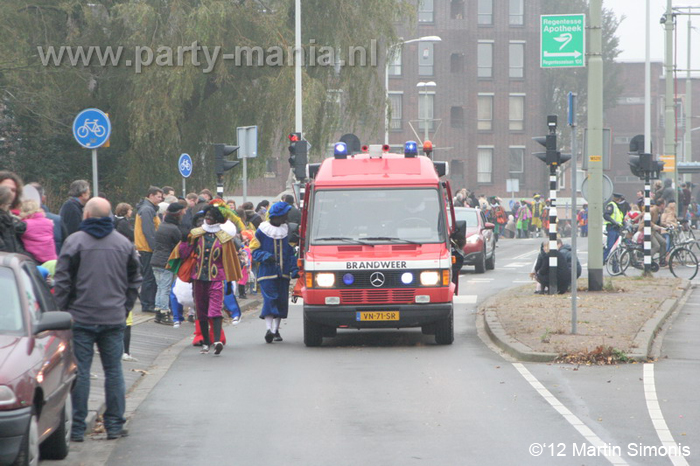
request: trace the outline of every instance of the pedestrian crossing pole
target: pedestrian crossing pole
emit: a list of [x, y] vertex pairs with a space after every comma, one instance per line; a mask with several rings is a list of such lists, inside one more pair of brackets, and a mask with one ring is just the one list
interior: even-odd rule
[[652, 257], [651, 256], [651, 226], [650, 203], [650, 173], [646, 170], [645, 175], [644, 209], [644, 276], [650, 276], [651, 272]]
[[552, 162], [549, 166], [550, 170], [549, 180], [550, 190], [549, 196], [550, 200], [549, 219], [549, 295], [556, 295], [558, 292], [557, 277], [557, 269], [558, 265], [557, 254], [557, 210], [556, 206], [557, 186], [557, 170], [558, 164]]

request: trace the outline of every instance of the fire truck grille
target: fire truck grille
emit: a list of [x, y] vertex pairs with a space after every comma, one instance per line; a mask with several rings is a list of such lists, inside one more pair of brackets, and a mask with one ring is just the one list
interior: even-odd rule
[[[352, 272], [353, 281], [351, 285], [346, 285], [343, 279], [344, 273], [342, 272], [336, 273], [336, 282], [341, 290], [354, 289], [368, 289], [372, 290], [375, 288], [385, 289], [386, 288], [401, 288], [405, 289], [417, 286], [419, 278], [420, 270], [384, 270], [364, 271]], [[410, 272], [413, 277], [413, 282], [405, 284], [401, 281], [401, 277], [405, 272]], [[375, 284], [382, 284], [376, 287], [372, 282], [374, 274], [381, 274], [381, 281]]]
[[341, 290], [341, 305], [358, 304], [369, 304], [414, 303], [415, 289], [354, 289], [352, 290]]

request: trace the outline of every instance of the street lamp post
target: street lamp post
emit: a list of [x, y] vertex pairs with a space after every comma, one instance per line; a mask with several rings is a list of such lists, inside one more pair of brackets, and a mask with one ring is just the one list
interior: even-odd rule
[[390, 125], [389, 114], [389, 73], [390, 59], [395, 50], [405, 44], [420, 42], [441, 42], [441, 38], [438, 36], [426, 36], [418, 38], [407, 40], [406, 41], [402, 40], [387, 47], [385, 70], [385, 127], [384, 144], [389, 145], [389, 129]]
[[433, 80], [429, 82], [421, 82], [417, 83], [417, 88], [425, 88], [424, 97], [424, 136], [423, 143], [429, 139], [429, 126], [428, 97], [428, 88], [432, 88], [436, 86], [436, 84]]

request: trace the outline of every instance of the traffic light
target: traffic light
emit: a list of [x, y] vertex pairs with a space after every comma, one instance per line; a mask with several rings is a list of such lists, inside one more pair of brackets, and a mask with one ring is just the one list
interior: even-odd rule
[[557, 149], [557, 138], [556, 134], [557, 120], [557, 115], [549, 115], [547, 118], [547, 124], [550, 132], [545, 136], [533, 137], [532, 139], [544, 147], [545, 147], [546, 152], [539, 152], [533, 154], [547, 165], [552, 166], [560, 166], [571, 159], [571, 154], [561, 154]]
[[235, 146], [224, 144], [214, 144], [215, 154], [215, 169], [217, 177], [222, 177], [225, 171], [229, 170], [237, 166], [241, 161], [236, 161], [226, 160], [226, 157], [236, 152], [239, 148], [239, 146]]
[[291, 168], [294, 170], [295, 175], [298, 180], [302, 180], [306, 178], [306, 167], [308, 160], [307, 151], [308, 153], [308, 142], [301, 139], [301, 133], [291, 133], [288, 137], [290, 141], [290, 144], [288, 148], [290, 155], [288, 160]]
[[629, 147], [629, 165], [633, 174], [643, 180], [647, 175], [652, 179], [657, 179], [663, 169], [664, 162], [653, 160], [653, 155], [649, 153], [644, 153], [645, 140], [643, 135], [636, 135], [630, 140]]

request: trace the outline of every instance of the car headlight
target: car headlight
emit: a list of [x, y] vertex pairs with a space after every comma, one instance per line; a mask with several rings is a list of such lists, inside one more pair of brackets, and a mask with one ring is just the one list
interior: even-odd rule
[[14, 392], [10, 387], [6, 386], [0, 386], [0, 407], [8, 406], [13, 405], [17, 403], [17, 399]]
[[335, 282], [335, 273], [317, 273], [316, 276], [316, 282], [319, 287], [325, 288], [329, 288], [334, 286]]
[[434, 286], [438, 284], [440, 276], [437, 271], [425, 271], [420, 273], [420, 281], [423, 286]]
[[479, 236], [477, 235], [472, 235], [466, 239], [466, 242], [469, 244], [475, 244], [479, 242]]

